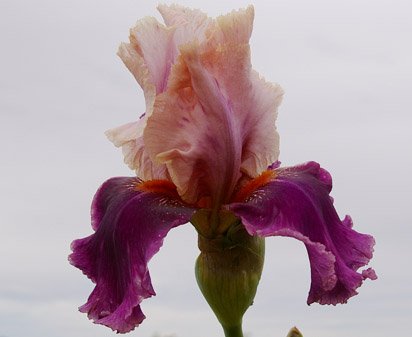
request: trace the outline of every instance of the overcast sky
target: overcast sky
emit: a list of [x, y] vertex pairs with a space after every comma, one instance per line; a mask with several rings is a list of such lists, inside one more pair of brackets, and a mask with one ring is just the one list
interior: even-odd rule
[[[255, 5], [255, 24], [251, 42], [253, 65], [267, 80], [280, 83], [286, 92], [279, 114], [278, 126], [281, 137], [281, 160], [285, 166], [315, 159], [331, 172], [334, 178], [333, 196], [340, 215], [352, 214], [357, 231], [374, 234], [377, 243], [372, 264], [380, 278], [376, 281], [366, 281], [357, 296], [344, 305], [335, 306], [305, 305], [310, 284], [308, 260], [304, 246], [291, 238], [268, 238], [265, 268], [254, 306], [245, 314], [244, 329], [250, 337], [282, 337], [293, 324], [301, 329], [306, 337], [376, 337], [403, 336], [409, 328], [412, 312], [411, 259], [412, 214], [411, 209], [412, 165], [411, 150], [412, 26], [410, 1], [392, 0], [367, 0], [323, 1], [292, 0], [257, 1]], [[115, 336], [108, 328], [92, 324], [76, 307], [84, 303], [93, 287], [91, 282], [67, 262], [70, 241], [91, 234], [89, 207], [95, 190], [109, 177], [134, 174], [123, 164], [122, 154], [102, 135], [105, 130], [136, 119], [144, 111], [144, 100], [140, 88], [116, 55], [118, 44], [128, 39], [128, 30], [139, 18], [149, 15], [160, 18], [155, 9], [157, 1], [40, 0], [36, 1], [0, 0], [0, 140], [1, 147], [0, 202], [0, 337], [70, 337]], [[142, 306], [147, 318], [130, 336], [218, 337], [224, 334], [197, 288], [193, 270], [198, 252], [195, 231], [189, 224], [171, 232], [161, 251], [149, 264], [157, 296], [144, 302]], [[248, 1], [180, 1], [184, 5], [199, 8], [214, 16], [248, 5]]]

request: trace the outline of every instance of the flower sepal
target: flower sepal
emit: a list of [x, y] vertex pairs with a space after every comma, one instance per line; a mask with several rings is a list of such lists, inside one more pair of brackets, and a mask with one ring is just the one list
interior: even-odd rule
[[[223, 233], [218, 230], [214, 237], [206, 237], [199, 231], [199, 248], [201, 252], [197, 260], [195, 269], [197, 282], [203, 295], [223, 327], [226, 337], [243, 337], [241, 326], [244, 313], [253, 303], [262, 272], [264, 260], [264, 238], [249, 235], [239, 220], [229, 212], [219, 212], [218, 218], [221, 225], [220, 229], [227, 228]], [[190, 221], [198, 228], [203, 228], [199, 221], [207, 219], [205, 209], [202, 214], [194, 215]]]

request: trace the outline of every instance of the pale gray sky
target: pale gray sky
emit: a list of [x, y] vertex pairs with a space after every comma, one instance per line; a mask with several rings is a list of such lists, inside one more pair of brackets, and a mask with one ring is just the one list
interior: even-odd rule
[[[297, 1], [257, 1], [255, 5], [255, 26], [251, 42], [253, 66], [267, 79], [281, 84], [286, 93], [279, 115], [278, 126], [281, 137], [281, 160], [285, 166], [311, 160], [318, 161], [333, 174], [336, 205], [341, 215], [352, 214], [357, 231], [374, 234], [377, 244], [371, 266], [375, 268], [380, 279], [363, 285], [358, 296], [338, 307], [305, 304], [309, 286], [309, 265], [303, 244], [291, 239], [272, 238], [267, 240], [266, 266], [254, 305], [245, 316], [244, 327], [250, 337], [282, 337], [293, 324], [299, 326], [306, 337], [383, 337], [404, 335], [412, 316], [411, 258], [412, 215], [411, 210], [412, 165], [411, 148], [412, 27], [410, 2], [398, 0]], [[97, 187], [108, 177], [132, 174], [123, 163], [121, 153], [104, 138], [103, 131], [134, 119], [143, 112], [144, 102], [140, 88], [115, 54], [119, 43], [127, 40], [129, 28], [140, 18], [147, 15], [159, 17], [155, 9], [158, 1], [70, 1], [42, 0], [36, 1], [0, 0], [0, 124], [1, 150], [0, 201], [1, 205], [0, 266], [0, 337], [30, 337], [114, 336], [110, 329], [92, 324], [76, 308], [84, 303], [93, 286], [80, 272], [67, 263], [70, 241], [91, 234], [89, 215], [90, 201]], [[193, 271], [197, 251], [195, 231], [189, 225], [170, 232], [161, 251], [150, 264], [153, 283], [158, 295], [141, 305], [148, 319], [130, 335], [150, 337], [157, 333], [162, 336], [193, 337], [223, 336], [221, 329], [197, 288]], [[214, 16], [248, 5], [249, 1], [179, 1], [184, 5], [200, 8]]]

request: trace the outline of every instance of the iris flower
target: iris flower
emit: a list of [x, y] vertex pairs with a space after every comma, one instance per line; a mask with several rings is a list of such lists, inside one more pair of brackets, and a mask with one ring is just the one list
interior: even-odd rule
[[283, 92], [280, 86], [267, 82], [251, 66], [249, 41], [253, 27], [254, 11], [251, 7], [212, 19], [200, 11], [173, 5], [159, 5], [165, 25], [150, 16], [141, 20], [130, 31], [130, 42], [121, 44], [118, 54], [143, 89], [146, 103], [145, 110], [138, 120], [108, 131], [107, 137], [123, 151], [125, 163], [136, 172], [136, 176], [110, 178], [98, 190], [91, 205], [91, 222], [94, 233], [88, 237], [73, 241], [70, 262], [95, 283], [95, 288], [80, 310], [96, 323], [105, 325], [120, 333], [130, 332], [145, 319], [140, 306], [143, 300], [155, 294], [148, 269], [148, 262], [160, 248], [168, 232], [175, 227], [191, 222], [198, 233], [200, 254], [196, 267], [196, 275], [201, 290], [222, 324], [227, 336], [242, 336], [239, 327], [243, 314], [253, 300], [263, 264], [264, 238], [270, 236], [286, 236], [300, 240], [306, 246], [311, 268], [311, 284], [307, 303], [333, 304], [344, 303], [356, 293], [363, 280], [377, 278], [371, 268], [358, 272], [372, 257], [374, 237], [353, 231], [351, 217], [339, 218], [329, 194], [332, 188], [331, 175], [315, 161], [291, 167], [279, 167], [279, 138], [275, 123]]

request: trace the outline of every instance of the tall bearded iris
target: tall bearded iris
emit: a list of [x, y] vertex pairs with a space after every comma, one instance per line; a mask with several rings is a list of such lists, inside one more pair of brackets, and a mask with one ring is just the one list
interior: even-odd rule
[[119, 55], [144, 90], [146, 108], [139, 120], [108, 131], [107, 136], [117, 146], [122, 148], [126, 164], [136, 171], [137, 177], [112, 177], [100, 187], [93, 200], [91, 214], [93, 235], [73, 242], [70, 262], [84, 272], [96, 285], [87, 302], [79, 309], [96, 322], [122, 333], [130, 332], [146, 318], [139, 307], [142, 300], [154, 295], [147, 263], [159, 249], [168, 231], [174, 227], [190, 222], [198, 232], [200, 255], [196, 263], [196, 276], [200, 289], [222, 325], [227, 336], [242, 336], [241, 325], [243, 314], [252, 303], [263, 267], [264, 238], [268, 236], [288, 236], [302, 241], [306, 247], [311, 265], [311, 285], [307, 303], [335, 304], [346, 302], [366, 278], [375, 279], [374, 270], [357, 271], [372, 258], [373, 237], [353, 231], [350, 216], [340, 220], [329, 195], [332, 185], [331, 175], [314, 162], [280, 169], [277, 161], [279, 139], [275, 124], [277, 112], [283, 93], [279, 86], [267, 82], [251, 68], [249, 39], [251, 35], [254, 13], [252, 6], [212, 20], [201, 12], [174, 5], [168, 6], [160, 5], [159, 10], [166, 24], [164, 25], [151, 18], [142, 19], [130, 32], [130, 42], [120, 45]]

